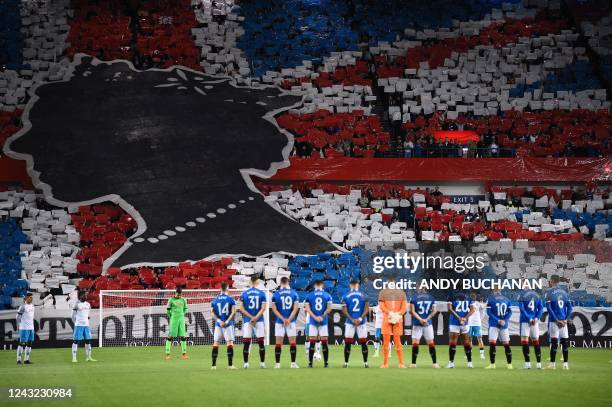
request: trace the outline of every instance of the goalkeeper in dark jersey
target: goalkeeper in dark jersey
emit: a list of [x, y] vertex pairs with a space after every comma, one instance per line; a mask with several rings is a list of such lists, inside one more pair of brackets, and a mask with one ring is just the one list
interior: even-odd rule
[[166, 341], [165, 350], [166, 354], [165, 359], [169, 361], [172, 342], [177, 338], [180, 342], [182, 355], [181, 358], [188, 359], [186, 341], [186, 337], [185, 316], [187, 312], [187, 301], [182, 296], [182, 289], [178, 287], [173, 297], [169, 298], [167, 306], [167, 313], [169, 321], [168, 337]]

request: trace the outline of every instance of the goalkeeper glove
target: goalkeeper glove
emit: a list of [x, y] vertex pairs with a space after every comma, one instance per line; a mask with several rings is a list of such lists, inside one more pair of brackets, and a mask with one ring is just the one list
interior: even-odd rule
[[398, 323], [401, 319], [401, 314], [397, 312], [391, 312], [390, 311], [388, 320], [390, 324], [394, 324]]

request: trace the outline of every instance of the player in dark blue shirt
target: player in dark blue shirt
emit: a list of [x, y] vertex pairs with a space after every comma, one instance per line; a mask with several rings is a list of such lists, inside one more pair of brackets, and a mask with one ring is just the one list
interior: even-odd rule
[[343, 311], [345, 318], [345, 343], [344, 354], [345, 362], [343, 367], [347, 369], [350, 356], [351, 346], [356, 332], [359, 343], [361, 344], [364, 367], [368, 368], [368, 351], [367, 340], [368, 334], [366, 324], [367, 319], [366, 317], [369, 311], [369, 304], [363, 292], [359, 290], [359, 280], [352, 280], [350, 283], [350, 291], [342, 297]]
[[250, 288], [243, 292], [240, 298], [240, 310], [243, 315], [243, 337], [244, 345], [243, 349], [244, 369], [249, 367], [248, 362], [250, 346], [253, 334], [255, 333], [259, 347], [260, 359], [260, 367], [265, 369], [265, 347], [264, 343], [265, 331], [265, 326], [263, 318], [263, 314], [266, 308], [266, 304], [267, 300], [264, 292], [256, 287], [259, 280], [254, 274], [251, 278], [251, 283]]
[[219, 345], [224, 338], [227, 346], [228, 369], [236, 369], [233, 365], [234, 320], [236, 301], [228, 294], [228, 283], [221, 283], [221, 293], [211, 303], [211, 308], [215, 320], [214, 335], [214, 340], [212, 352], [212, 370], [216, 369], [216, 364]]
[[568, 358], [569, 360], [569, 339], [568, 324], [573, 310], [573, 306], [568, 293], [561, 288], [556, 286], [558, 280], [553, 280], [552, 287], [545, 294], [546, 307], [549, 315], [549, 322], [548, 326], [550, 341], [550, 362], [549, 369], [555, 369], [555, 362], [557, 350], [559, 345], [559, 340], [561, 343], [564, 363], [563, 364], [563, 369], [569, 369]]
[[470, 317], [476, 310], [473, 304], [473, 300], [466, 294], [462, 292], [453, 293], [452, 299], [448, 302], [448, 307], [450, 315], [449, 322], [449, 363], [447, 368], [454, 368], [454, 359], [456, 352], [457, 341], [461, 335], [465, 352], [468, 362], [467, 364], [468, 368], [473, 368], [472, 357], [472, 349], [471, 340], [469, 336], [469, 328], [468, 321]]
[[412, 359], [411, 368], [416, 368], [416, 364], [419, 348], [420, 341], [423, 335], [427, 343], [434, 368], [438, 368], [434, 338], [434, 332], [432, 322], [433, 317], [437, 314], [435, 299], [428, 293], [424, 290], [419, 290], [410, 300], [410, 312], [412, 319]]
[[525, 361], [525, 369], [531, 369], [529, 343], [530, 339], [533, 344], [537, 363], [536, 368], [541, 370], [541, 353], [540, 338], [539, 321], [543, 313], [544, 304], [537, 292], [530, 290], [522, 293], [519, 304], [520, 316], [520, 332], [522, 348]]
[[329, 351], [328, 346], [328, 315], [332, 309], [332, 299], [331, 295], [323, 290], [323, 282], [319, 280], [314, 283], [314, 289], [307, 297], [305, 306], [306, 312], [309, 317], [309, 330], [308, 335], [310, 343], [309, 352], [309, 368], [313, 367], [313, 361], [316, 341], [320, 339], [324, 361], [324, 367], [327, 368], [328, 364]]
[[487, 311], [489, 326], [489, 341], [490, 365], [485, 369], [495, 369], [496, 355], [496, 346], [498, 338], [504, 347], [507, 363], [507, 369], [513, 370], [512, 361], [512, 354], [510, 346], [510, 337], [509, 332], [510, 318], [512, 314], [510, 299], [501, 294], [500, 290], [495, 290], [487, 301]]
[[280, 361], [283, 341], [285, 336], [287, 336], [290, 344], [291, 368], [298, 368], [296, 361], [296, 353], [297, 349], [296, 340], [296, 319], [299, 308], [299, 300], [297, 292], [289, 287], [289, 278], [282, 277], [280, 283], [280, 287], [272, 296], [271, 308], [275, 316], [275, 350], [276, 368], [280, 368]]

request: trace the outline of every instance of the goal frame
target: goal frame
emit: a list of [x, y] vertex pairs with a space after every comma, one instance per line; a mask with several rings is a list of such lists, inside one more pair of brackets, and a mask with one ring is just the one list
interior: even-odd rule
[[[99, 319], [98, 336], [98, 347], [101, 348], [104, 346], [103, 324], [105, 307], [104, 309], [104, 296], [125, 294], [132, 293], [175, 293], [174, 289], [139, 289], [135, 290], [99, 290], [99, 309], [98, 315]], [[265, 293], [266, 297], [265, 309], [263, 314], [265, 327], [265, 335], [264, 337], [265, 345], [270, 345], [270, 336], [271, 332], [270, 321], [270, 317], [271, 311], [270, 302], [272, 298], [270, 291], [266, 289], [260, 289]], [[196, 292], [217, 294], [221, 293], [221, 289], [184, 289], [183, 292], [192, 293]], [[230, 292], [243, 292], [247, 289], [229, 289]], [[239, 309], [238, 305], [236, 305], [236, 314], [242, 314]]]

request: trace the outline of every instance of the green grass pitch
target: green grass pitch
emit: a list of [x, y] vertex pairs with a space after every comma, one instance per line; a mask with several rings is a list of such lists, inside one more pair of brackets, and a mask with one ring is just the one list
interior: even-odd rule
[[[612, 382], [612, 351], [599, 349], [572, 349], [570, 355], [570, 371], [562, 371], [558, 362], [557, 370], [522, 370], [522, 354], [519, 347], [513, 349], [515, 371], [506, 370], [503, 351], [498, 352], [498, 365], [495, 371], [483, 370], [486, 361], [480, 359], [475, 351], [475, 369], [466, 369], [462, 349], [458, 349], [455, 369], [432, 369], [426, 347], [421, 346], [418, 369], [397, 370], [397, 358], [392, 356], [389, 370], [378, 369], [382, 358], [373, 358], [370, 350], [370, 369], [362, 368], [360, 347], [354, 346], [349, 369], [342, 369], [343, 351], [341, 346], [330, 346], [330, 369], [323, 369], [322, 362], [316, 363], [314, 369], [306, 369], [306, 358], [302, 345], [298, 349], [299, 370], [289, 370], [289, 347], [283, 347], [282, 369], [274, 370], [274, 351], [272, 347], [267, 348], [267, 370], [259, 370], [257, 349], [252, 349], [250, 370], [242, 370], [242, 346], [236, 346], [235, 363], [239, 370], [229, 371], [224, 346], [220, 351], [217, 371], [210, 370], [211, 348], [207, 346], [189, 348], [190, 360], [179, 359], [179, 349], [174, 347], [172, 361], [163, 360], [163, 347], [133, 348], [94, 348], [93, 353], [98, 363], [85, 363], [83, 347], [79, 348], [79, 364], [71, 363], [70, 349], [34, 349], [32, 355], [33, 365], [15, 365], [15, 351], [0, 351], [0, 386], [5, 394], [0, 397], [0, 406], [40, 405], [109, 406], [285, 406], [375, 406], [390, 407], [403, 405], [444, 406], [450, 405], [461, 406], [610, 406]], [[73, 387], [74, 393], [72, 400], [7, 401], [6, 394], [7, 387]], [[444, 367], [447, 361], [447, 346], [438, 346], [439, 363]], [[404, 353], [408, 362], [411, 350], [405, 346]]]

